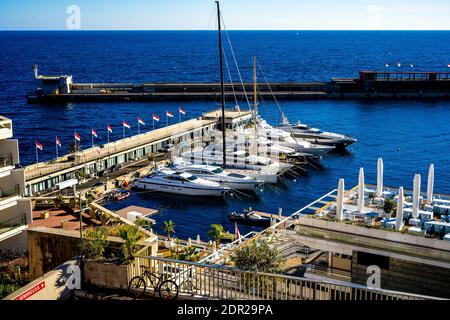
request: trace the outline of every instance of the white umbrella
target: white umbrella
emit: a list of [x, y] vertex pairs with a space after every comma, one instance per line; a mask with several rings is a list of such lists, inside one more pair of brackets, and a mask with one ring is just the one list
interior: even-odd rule
[[212, 251], [214, 254], [217, 250], [217, 245], [216, 241], [213, 241], [212, 246]]
[[345, 191], [344, 183], [344, 179], [340, 179], [338, 184], [338, 188], [336, 210], [336, 218], [340, 221], [344, 220], [343, 219], [343, 207], [344, 189]]
[[359, 212], [363, 212], [364, 208], [364, 191], [365, 187], [364, 178], [364, 169], [362, 168], [360, 168], [359, 176], [358, 193], [358, 208]]
[[401, 230], [401, 229], [403, 222], [403, 210], [404, 194], [403, 187], [400, 187], [398, 193], [397, 207], [396, 220], [395, 226], [396, 230]]
[[418, 218], [419, 206], [420, 188], [421, 182], [421, 178], [420, 174], [416, 174], [414, 178], [413, 191], [413, 203], [412, 214], [414, 219], [416, 219]]
[[431, 164], [429, 168], [428, 178], [427, 193], [427, 201], [429, 204], [432, 203], [433, 199], [434, 179], [434, 164]]
[[189, 237], [187, 242], [187, 246], [190, 247], [192, 246], [192, 241], [190, 237]]
[[377, 191], [376, 193], [377, 197], [381, 197], [382, 196], [383, 188], [383, 171], [384, 165], [383, 167], [383, 162], [382, 158], [379, 158], [377, 164]]
[[200, 236], [198, 233], [196, 240], [196, 241], [199, 245], [201, 242]]

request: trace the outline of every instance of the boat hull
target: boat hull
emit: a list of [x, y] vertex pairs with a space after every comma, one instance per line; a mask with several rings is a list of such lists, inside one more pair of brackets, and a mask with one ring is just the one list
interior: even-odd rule
[[140, 190], [145, 190], [149, 191], [167, 193], [172, 194], [176, 194], [190, 196], [206, 196], [221, 197], [227, 194], [229, 190], [225, 190], [220, 188], [211, 188], [189, 187], [173, 186], [169, 185], [155, 184], [147, 182], [136, 182], [132, 184], [132, 188]]

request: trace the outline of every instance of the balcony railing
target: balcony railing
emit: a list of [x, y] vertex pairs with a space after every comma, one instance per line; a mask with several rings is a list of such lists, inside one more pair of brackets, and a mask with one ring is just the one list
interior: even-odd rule
[[20, 187], [21, 186], [17, 185], [12, 188], [8, 189], [5, 190], [0, 188], [0, 201], [2, 201], [12, 197], [16, 196], [20, 194]]
[[7, 154], [9, 155], [0, 155], [0, 168], [13, 165], [13, 158], [12, 154]]
[[134, 261], [128, 267], [129, 280], [136, 276], [142, 276], [143, 266], [153, 273], [164, 279], [171, 279], [179, 286], [179, 293], [213, 299], [250, 300], [412, 300], [433, 299], [433, 297], [391, 291], [380, 289], [372, 289], [358, 285], [340, 282], [336, 283], [284, 275], [245, 271], [218, 265], [212, 265], [167, 259], [150, 256], [136, 256]]
[[25, 214], [0, 222], [0, 235], [16, 228], [23, 226], [27, 224], [27, 221], [26, 214]]

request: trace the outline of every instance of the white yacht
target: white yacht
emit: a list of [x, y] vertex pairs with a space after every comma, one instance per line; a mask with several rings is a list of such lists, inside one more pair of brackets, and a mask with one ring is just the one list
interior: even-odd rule
[[198, 164], [194, 164], [186, 162], [179, 158], [173, 158], [173, 166], [178, 172], [182, 172], [191, 174], [203, 179], [217, 182], [225, 185], [235, 190], [256, 190], [260, 185], [264, 183], [263, 181], [243, 174], [228, 171], [221, 168], [217, 166], [213, 166]]
[[[227, 152], [242, 150], [249, 152], [251, 149], [253, 154], [257, 154], [260, 156], [265, 156], [277, 161], [296, 163], [305, 162], [305, 159], [314, 156], [312, 154], [300, 153], [292, 148], [275, 143], [263, 137], [254, 138], [253, 134], [242, 131], [240, 135], [238, 135], [238, 132], [233, 132], [234, 137], [229, 135], [226, 142]], [[223, 150], [222, 137], [214, 140], [214, 144], [211, 144], [206, 148], [210, 150], [214, 149], [221, 151]], [[236, 140], [237, 136], [241, 137]]]
[[213, 181], [203, 179], [189, 173], [172, 170], [158, 170], [153, 174], [139, 179], [132, 183], [131, 187], [136, 189], [184, 195], [193, 196], [223, 196], [230, 191], [229, 187]]
[[[281, 175], [295, 167], [291, 164], [276, 161], [264, 156], [258, 156], [250, 154], [244, 150], [228, 151], [227, 149], [226, 156], [226, 163], [227, 169], [230, 168], [241, 169], [265, 172], [271, 174]], [[182, 154], [182, 158], [186, 161], [196, 164], [219, 165], [223, 165], [223, 154], [221, 150], [216, 150], [213, 145], [209, 145], [206, 149], [196, 149]]]
[[298, 122], [297, 124], [291, 124], [285, 120], [280, 128], [281, 129], [292, 134], [294, 137], [303, 139], [310, 142], [314, 144], [318, 144], [322, 145], [333, 146], [337, 148], [344, 148], [356, 142], [356, 139], [347, 135], [321, 131], [320, 129], [311, 127], [309, 125]]
[[[258, 119], [258, 135], [272, 141], [273, 143], [284, 147], [288, 147], [294, 149], [295, 151], [314, 155], [312, 156], [321, 157], [334, 149], [335, 147], [331, 145], [314, 144], [309, 141], [292, 137], [290, 132], [275, 128], [270, 125], [263, 119]], [[250, 129], [246, 129], [247, 132]]]

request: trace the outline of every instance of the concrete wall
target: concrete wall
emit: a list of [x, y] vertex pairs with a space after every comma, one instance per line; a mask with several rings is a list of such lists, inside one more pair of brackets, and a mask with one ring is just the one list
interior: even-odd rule
[[369, 265], [376, 265], [380, 267], [381, 271], [381, 288], [392, 290], [419, 294], [446, 298], [450, 298], [450, 270], [448, 269], [429, 265], [421, 263], [411, 262], [393, 258], [375, 255], [369, 255], [365, 253], [358, 252], [354, 252], [352, 259], [352, 282], [357, 284], [366, 285], [368, 277], [371, 275], [366, 272]]
[[[30, 276], [32, 280], [42, 275], [68, 260], [79, 255], [80, 235], [79, 231], [75, 231], [42, 227], [39, 227], [28, 230], [28, 245], [30, 269]], [[119, 238], [115, 237], [109, 237], [106, 239], [110, 242], [110, 246], [117, 248], [121, 246], [124, 241]]]
[[112, 263], [108, 263], [94, 262], [87, 261], [83, 263], [83, 284], [102, 288], [118, 290], [128, 290], [128, 285], [129, 281], [128, 276], [128, 265], [117, 265]]
[[71, 260], [64, 263], [40, 277], [6, 297], [4, 300], [63, 300], [69, 297], [74, 289], [76, 288], [76, 281], [75, 277], [80, 277], [81, 274], [78, 267], [79, 261], [75, 260]]
[[78, 255], [79, 255], [79, 231], [71, 231], [49, 228], [39, 227], [28, 230], [28, 245], [30, 269], [30, 275], [31, 279], [34, 279], [45, 274], [47, 272]]

